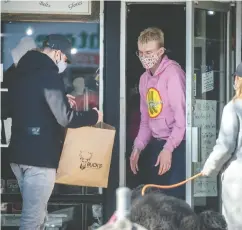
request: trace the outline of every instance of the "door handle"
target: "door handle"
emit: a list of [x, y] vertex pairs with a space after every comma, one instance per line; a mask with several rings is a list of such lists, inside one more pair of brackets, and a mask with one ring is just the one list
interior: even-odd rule
[[199, 127], [192, 127], [192, 162], [194, 163], [201, 162], [201, 128]]

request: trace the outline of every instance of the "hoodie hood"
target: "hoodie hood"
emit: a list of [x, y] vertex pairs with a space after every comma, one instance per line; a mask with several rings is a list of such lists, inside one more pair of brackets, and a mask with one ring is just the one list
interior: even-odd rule
[[55, 71], [58, 73], [58, 68], [52, 60], [52, 59], [47, 56], [47, 55], [42, 53], [38, 51], [35, 51], [31, 50], [33, 51], [28, 51], [20, 60], [17, 66], [17, 69], [21, 72], [27, 73], [40, 70], [47, 69]]
[[174, 62], [176, 61], [170, 60], [167, 56], [166, 54], [162, 59], [160, 64], [156, 71], [155, 71], [154, 75], [151, 75], [151, 74], [150, 70], [146, 70], [146, 71], [149, 76], [153, 76], [154, 77], [160, 75], [169, 65], [174, 64], [178, 65], [178, 63]]

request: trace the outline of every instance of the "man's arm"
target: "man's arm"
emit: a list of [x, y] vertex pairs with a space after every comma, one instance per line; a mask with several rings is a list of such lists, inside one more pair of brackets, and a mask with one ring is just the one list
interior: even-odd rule
[[83, 126], [87, 126], [94, 125], [97, 123], [98, 119], [98, 114], [96, 110], [94, 110], [79, 112], [75, 111], [71, 108], [67, 98], [65, 94], [64, 85], [62, 81], [58, 75], [54, 75], [49, 78], [50, 79], [45, 79], [44, 86], [44, 96], [48, 105], [50, 109], [54, 115], [58, 123], [62, 126], [68, 128], [77, 128]]
[[185, 97], [185, 75], [183, 71], [177, 66], [178, 67], [170, 66], [167, 73], [169, 76], [167, 85], [168, 91], [168, 97], [169, 103], [173, 111], [175, 120], [172, 132], [171, 133], [164, 146], [164, 150], [171, 152], [180, 145], [181, 142], [184, 138], [186, 127], [186, 119], [185, 108], [186, 104]]
[[140, 98], [140, 106], [141, 118], [139, 130], [138, 134], [134, 142], [134, 147], [141, 151], [146, 147], [149, 142], [152, 135], [149, 126], [148, 122], [149, 118], [148, 109], [146, 100], [144, 96], [144, 90], [142, 87], [142, 77], [141, 77], [139, 86]]

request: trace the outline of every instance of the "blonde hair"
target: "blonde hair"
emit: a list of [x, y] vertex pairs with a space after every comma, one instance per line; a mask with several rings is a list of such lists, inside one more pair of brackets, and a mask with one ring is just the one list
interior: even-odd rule
[[150, 27], [141, 32], [138, 38], [138, 42], [142, 44], [145, 44], [151, 41], [155, 41], [159, 42], [160, 47], [164, 47], [164, 34], [162, 30], [158, 28], [152, 27]]
[[233, 99], [235, 100], [238, 99], [242, 99], [242, 77], [239, 77], [237, 80], [236, 86], [235, 95]]

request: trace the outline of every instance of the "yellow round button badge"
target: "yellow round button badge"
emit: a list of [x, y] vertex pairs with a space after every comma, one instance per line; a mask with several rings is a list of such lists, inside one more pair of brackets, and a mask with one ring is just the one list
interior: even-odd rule
[[148, 111], [149, 115], [151, 118], [155, 118], [161, 113], [163, 106], [162, 100], [160, 94], [158, 90], [154, 88], [149, 88], [146, 98], [148, 107]]

